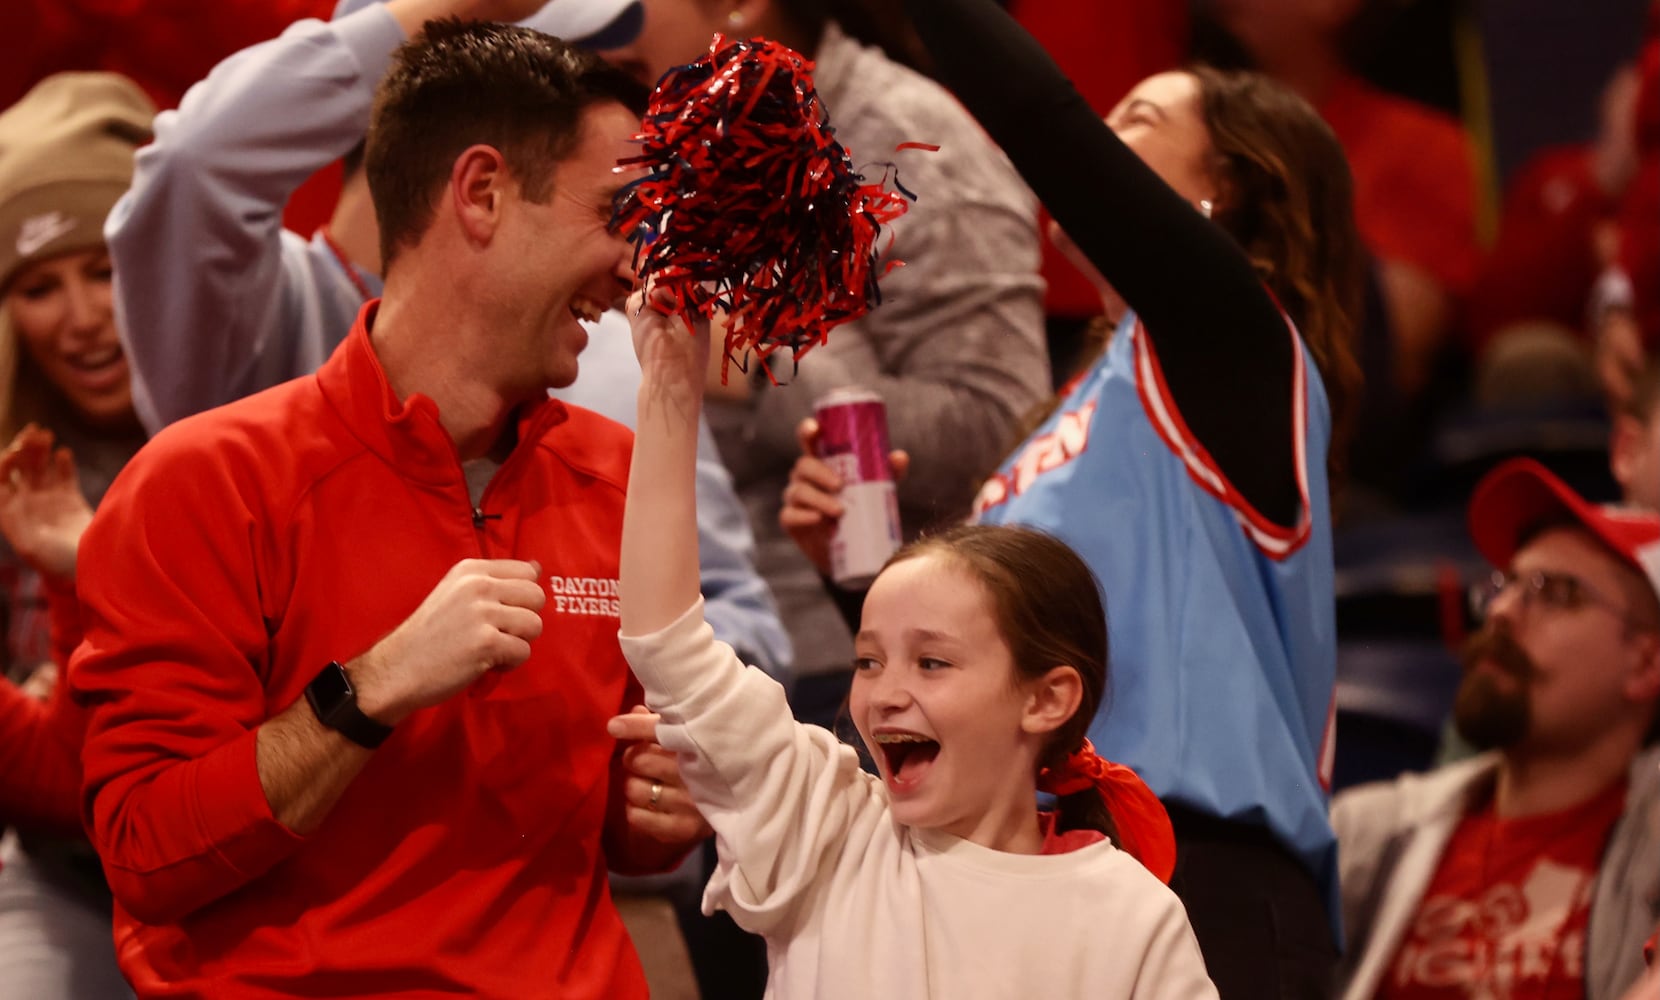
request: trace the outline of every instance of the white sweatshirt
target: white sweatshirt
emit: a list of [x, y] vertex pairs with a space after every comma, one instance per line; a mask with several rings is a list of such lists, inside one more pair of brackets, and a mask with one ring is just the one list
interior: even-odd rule
[[679, 753], [683, 776], [702, 812], [716, 830], [720, 863], [705, 892], [704, 910], [726, 909], [739, 925], [767, 939], [771, 972], [766, 996], [775, 1000], [958, 1000], [1026, 998], [1215, 998], [1216, 994], [1180, 901], [1136, 861], [1105, 841], [1064, 855], [1023, 855], [994, 851], [943, 833], [908, 828], [893, 820], [882, 782], [859, 769], [856, 754], [826, 730], [793, 721], [781, 686], [757, 669], [746, 668], [703, 621], [701, 600], [673, 624], [652, 635], [622, 638], [623, 649], [646, 691], [647, 704], [663, 716], [657, 732], [662, 745]]

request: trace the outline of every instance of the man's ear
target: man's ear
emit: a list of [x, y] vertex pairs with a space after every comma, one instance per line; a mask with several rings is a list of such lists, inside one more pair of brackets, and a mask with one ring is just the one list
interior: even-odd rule
[[1077, 669], [1069, 665], [1060, 665], [1052, 668], [1038, 680], [1026, 682], [1027, 698], [1022, 717], [1023, 732], [1038, 735], [1054, 732], [1071, 720], [1080, 706], [1083, 694], [1081, 677]]
[[488, 245], [500, 224], [508, 186], [514, 183], [501, 152], [490, 145], [476, 144], [463, 151], [453, 165], [447, 193], [459, 225], [470, 241], [480, 245]]
[[1634, 701], [1654, 701], [1660, 698], [1660, 633], [1642, 632], [1635, 635], [1638, 648], [1633, 667], [1627, 677], [1624, 685], [1626, 695]]

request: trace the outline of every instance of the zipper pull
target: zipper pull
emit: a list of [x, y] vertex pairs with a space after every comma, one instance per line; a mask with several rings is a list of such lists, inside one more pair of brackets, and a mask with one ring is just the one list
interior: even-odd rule
[[501, 520], [502, 514], [487, 514], [479, 507], [474, 507], [472, 512], [473, 526], [478, 530], [484, 530], [486, 520]]

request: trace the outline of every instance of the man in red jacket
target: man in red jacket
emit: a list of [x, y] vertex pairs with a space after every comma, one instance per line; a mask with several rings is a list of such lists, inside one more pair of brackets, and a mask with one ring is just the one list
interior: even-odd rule
[[100, 509], [79, 550], [86, 636], [68, 676], [91, 721], [84, 750], [86, 818], [116, 896], [116, 944], [123, 970], [141, 997], [427, 996], [645, 998], [645, 979], [608, 894], [605, 871], [661, 871], [707, 834], [666, 751], [645, 745], [623, 753], [605, 734], [605, 719], [639, 700], [616, 641], [616, 565], [631, 438], [618, 424], [548, 399], [547, 388], [572, 382], [586, 337], [578, 319], [599, 313], [632, 287], [629, 247], [608, 229], [615, 161], [628, 154], [645, 94], [635, 83], [559, 41], [517, 27], [437, 20], [401, 50], [377, 96], [365, 164], [380, 224], [386, 288], [319, 372], [168, 427], [133, 460]]

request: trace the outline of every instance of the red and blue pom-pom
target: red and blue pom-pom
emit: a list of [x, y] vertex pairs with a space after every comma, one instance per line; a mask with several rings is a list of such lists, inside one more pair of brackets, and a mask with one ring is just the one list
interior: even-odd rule
[[813, 63], [789, 48], [763, 39], [732, 41], [716, 34], [706, 57], [668, 72], [658, 84], [642, 124], [640, 155], [621, 161], [618, 167], [643, 166], [648, 172], [618, 193], [612, 225], [635, 245], [635, 273], [671, 294], [675, 313], [689, 321], [726, 314], [726, 362], [752, 353], [772, 377], [768, 356], [783, 349], [795, 360], [824, 340], [830, 328], [862, 316], [880, 302], [878, 277], [899, 263], [879, 267], [877, 243], [883, 226], [904, 213], [910, 193], [864, 182], [831, 127], [812, 80]]

